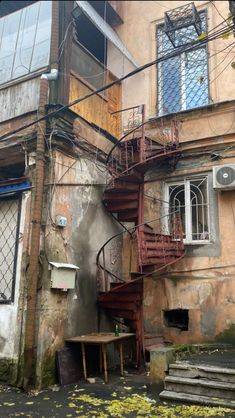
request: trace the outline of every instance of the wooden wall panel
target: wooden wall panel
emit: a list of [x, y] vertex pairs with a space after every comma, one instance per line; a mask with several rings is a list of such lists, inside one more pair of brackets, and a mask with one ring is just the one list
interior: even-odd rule
[[[121, 134], [121, 115], [120, 113], [113, 115], [110, 113], [115, 112], [121, 109], [121, 84], [116, 84], [111, 88], [107, 91], [108, 101], [108, 128], [109, 132], [113, 134], [115, 137], [119, 138]], [[108, 83], [112, 82], [117, 78], [110, 73], [109, 74], [109, 78]]]
[[[116, 85], [107, 91], [105, 98], [100, 95], [96, 95], [77, 104], [71, 107], [72, 110], [83, 117], [90, 122], [94, 123], [102, 128], [106, 130], [114, 136], [118, 138], [120, 135], [120, 115], [111, 115], [111, 113], [115, 111], [120, 109], [121, 93], [121, 89], [120, 85]], [[78, 78], [71, 74], [70, 81], [70, 95], [69, 100], [70, 102], [89, 93], [93, 91], [93, 88]], [[113, 81], [113, 76], [110, 75], [108, 82]]]
[[26, 81], [3, 88], [0, 91], [0, 107], [1, 111], [0, 116], [0, 122], [3, 122], [29, 112], [37, 110], [39, 101], [39, 97], [40, 77], [36, 77]]

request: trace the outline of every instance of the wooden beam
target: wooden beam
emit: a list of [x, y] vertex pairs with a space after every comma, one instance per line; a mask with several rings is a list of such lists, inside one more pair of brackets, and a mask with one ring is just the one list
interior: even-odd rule
[[74, 122], [73, 132], [75, 136], [79, 139], [79, 138], [84, 139], [91, 144], [105, 152], [106, 154], [110, 151], [114, 144], [110, 141], [103, 135], [84, 122], [77, 118]]

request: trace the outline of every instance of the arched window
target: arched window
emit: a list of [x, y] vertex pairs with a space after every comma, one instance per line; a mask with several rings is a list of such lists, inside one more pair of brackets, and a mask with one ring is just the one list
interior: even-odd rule
[[209, 210], [208, 195], [207, 176], [199, 178], [191, 179], [185, 179], [181, 182], [167, 184], [167, 201], [169, 202], [168, 213], [173, 213], [177, 210], [179, 212], [182, 224], [183, 235], [185, 242], [206, 241], [210, 241], [209, 220]]

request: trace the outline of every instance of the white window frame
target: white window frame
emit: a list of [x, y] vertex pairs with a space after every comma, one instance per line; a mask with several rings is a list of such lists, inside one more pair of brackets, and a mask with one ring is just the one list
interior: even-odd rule
[[[167, 182], [164, 183], [164, 201], [169, 202], [170, 198], [169, 191], [171, 186], [180, 186], [184, 185], [185, 189], [185, 237], [183, 240], [185, 244], [196, 245], [207, 244], [211, 243], [211, 239], [210, 216], [209, 192], [208, 183], [208, 176], [206, 175], [195, 177], [188, 177], [183, 179], [179, 179], [179, 181]], [[193, 239], [192, 222], [192, 208], [190, 194], [190, 186], [192, 181], [201, 180], [205, 179], [206, 183], [207, 203], [206, 202], [207, 210], [207, 220], [208, 234], [208, 238], [200, 239]], [[168, 225], [168, 221], [169, 217], [167, 216], [169, 212], [169, 203], [165, 203], [164, 204], [164, 211], [165, 217], [163, 218], [165, 223], [164, 228], [170, 233]]]

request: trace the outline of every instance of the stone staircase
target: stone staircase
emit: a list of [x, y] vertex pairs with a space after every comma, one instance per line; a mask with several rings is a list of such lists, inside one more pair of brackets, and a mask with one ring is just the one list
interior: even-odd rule
[[160, 394], [160, 398], [167, 400], [185, 402], [199, 404], [228, 407], [235, 409], [235, 369], [231, 368], [219, 367], [214, 365], [198, 364], [190, 363], [190, 361], [178, 361], [169, 365], [169, 375], [165, 378], [164, 389]]

